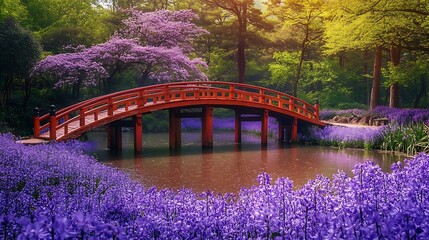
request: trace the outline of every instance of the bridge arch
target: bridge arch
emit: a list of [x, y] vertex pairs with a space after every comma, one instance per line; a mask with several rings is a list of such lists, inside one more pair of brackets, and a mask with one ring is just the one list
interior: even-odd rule
[[[56, 112], [53, 107], [49, 113], [41, 116], [36, 111], [34, 118], [34, 137], [56, 141], [61, 141], [75, 138], [90, 130], [103, 125], [109, 125], [121, 119], [133, 117], [134, 121], [135, 132], [141, 131], [141, 115], [159, 110], [170, 110], [170, 147], [177, 147], [180, 137], [177, 129], [180, 121], [180, 109], [200, 107], [202, 111], [201, 116], [203, 120], [203, 147], [205, 137], [207, 142], [207, 147], [211, 146], [210, 137], [212, 140], [212, 111], [213, 107], [233, 108], [236, 113], [236, 142], [240, 141], [241, 122], [247, 119], [240, 114], [249, 113], [257, 113], [261, 122], [262, 134], [261, 143], [266, 143], [267, 120], [269, 115], [279, 119], [279, 135], [283, 129], [289, 127], [292, 134], [291, 140], [296, 140], [298, 123], [324, 126], [325, 124], [319, 120], [319, 104], [312, 105], [298, 98], [273, 90], [253, 85], [225, 82], [212, 82], [186, 82], [162, 84], [126, 90], [93, 98], [70, 106]], [[138, 146], [141, 141], [141, 132], [139, 136], [135, 136], [136, 150], [142, 149]]]

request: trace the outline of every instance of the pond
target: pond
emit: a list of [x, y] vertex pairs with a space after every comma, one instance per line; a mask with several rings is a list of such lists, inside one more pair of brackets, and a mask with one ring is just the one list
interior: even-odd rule
[[211, 190], [218, 193], [237, 192], [243, 187], [250, 187], [257, 184], [257, 176], [262, 172], [267, 172], [274, 180], [280, 177], [287, 177], [293, 181], [296, 189], [320, 174], [330, 177], [341, 169], [350, 174], [355, 164], [367, 161], [373, 161], [382, 167], [383, 171], [389, 171], [392, 163], [404, 159], [399, 155], [354, 149], [336, 149], [328, 147], [279, 144], [274, 139], [270, 139], [267, 147], [260, 147], [260, 137], [249, 134], [243, 134], [242, 144], [234, 144], [234, 132], [224, 131], [214, 131], [214, 148], [210, 150], [201, 149], [201, 134], [198, 130], [189, 132], [182, 132], [182, 147], [179, 151], [171, 152], [168, 147], [168, 133], [143, 133], [143, 153], [136, 155], [133, 150], [133, 132], [123, 132], [123, 150], [115, 152], [107, 149], [106, 132], [94, 132], [88, 133], [88, 140], [97, 143], [98, 150], [93, 154], [102, 162], [127, 172], [133, 177], [147, 186], [155, 186], [160, 189], [165, 188], [177, 189], [184, 188], [189, 188], [196, 192]]

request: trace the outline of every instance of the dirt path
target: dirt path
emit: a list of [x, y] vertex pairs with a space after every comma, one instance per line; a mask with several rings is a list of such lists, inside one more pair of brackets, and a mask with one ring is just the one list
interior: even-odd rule
[[357, 124], [341, 123], [332, 122], [326, 121], [321, 121], [327, 124], [328, 125], [336, 126], [340, 126], [352, 128], [369, 128], [376, 129], [380, 127], [381, 126], [372, 126]]

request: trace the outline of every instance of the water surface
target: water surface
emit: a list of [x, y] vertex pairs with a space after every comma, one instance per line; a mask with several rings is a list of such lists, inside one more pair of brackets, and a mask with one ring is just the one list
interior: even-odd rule
[[159, 188], [170, 188], [174, 189], [189, 188], [197, 192], [212, 190], [219, 193], [236, 192], [243, 187], [250, 187], [257, 184], [256, 177], [262, 172], [267, 172], [274, 179], [281, 177], [289, 177], [297, 188], [305, 184], [308, 180], [314, 179], [319, 173], [330, 177], [341, 169], [349, 173], [355, 164], [370, 160], [380, 165], [385, 171], [389, 171], [391, 163], [402, 159], [403, 157], [387, 153], [371, 152], [355, 149], [338, 149], [317, 146], [279, 145], [275, 140], [270, 139], [267, 147], [261, 147], [259, 137], [244, 134], [242, 144], [235, 144], [233, 132], [215, 132], [214, 139], [214, 149], [205, 151], [201, 147], [201, 132], [182, 132], [182, 147], [180, 151], [170, 152], [168, 148], [168, 133], [143, 133], [143, 154], [135, 155], [133, 149], [133, 132], [123, 132], [123, 150], [118, 152], [109, 151], [106, 146], [106, 133], [100, 132], [93, 132], [88, 134], [88, 140], [97, 142], [98, 148], [95, 156], [102, 162], [130, 173], [133, 178], [137, 179], [147, 186], [155, 186]]

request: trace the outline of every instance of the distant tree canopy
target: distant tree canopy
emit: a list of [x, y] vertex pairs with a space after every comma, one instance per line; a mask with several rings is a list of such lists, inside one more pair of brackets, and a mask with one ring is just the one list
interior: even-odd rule
[[117, 73], [132, 68], [140, 74], [136, 84], [142, 87], [149, 78], [155, 81], [175, 81], [206, 80], [206, 76], [201, 71], [200, 67], [206, 67], [205, 63], [201, 58], [190, 59], [186, 54], [192, 52], [192, 39], [208, 32], [190, 22], [197, 16], [189, 10], [173, 11], [163, 10], [145, 13], [137, 10], [130, 10], [129, 17], [123, 20], [124, 28], [119, 31], [108, 41], [74, 53], [67, 53], [50, 56], [39, 62], [33, 72], [33, 76], [53, 77], [59, 80], [55, 84], [56, 88], [68, 85], [73, 85], [74, 97], [79, 98], [80, 88], [86, 86], [104, 85], [104, 93], [110, 92], [113, 79]]
[[1, 97], [0, 102], [0, 108], [3, 109], [8, 101], [14, 88], [23, 87], [28, 87], [28, 79], [31, 69], [39, 58], [41, 53], [40, 47], [38, 43], [31, 32], [22, 28], [13, 18], [7, 18], [0, 22], [0, 93]]
[[[379, 105], [410, 107], [427, 107], [429, 84], [429, 3], [418, 0], [242, 0], [6, 0], [1, 0], [0, 5], [0, 23], [13, 19], [15, 26], [23, 26], [14, 32], [31, 33], [31, 41], [42, 48], [41, 56], [28, 45], [22, 45], [2, 66], [1, 105], [7, 105], [7, 101], [31, 107], [43, 104], [68, 104], [104, 93], [145, 85], [155, 84], [161, 81], [177, 81], [199, 79], [242, 82], [270, 87], [299, 97], [311, 102], [318, 97], [322, 106], [337, 108], [350, 106], [374, 108]], [[4, 56], [13, 49], [20, 40], [13, 40], [5, 35], [9, 28], [1, 28], [2, 47], [8, 42], [13, 45], [0, 53]], [[31, 78], [25, 77], [33, 66], [35, 59], [40, 60]], [[17, 116], [24, 113], [19, 112], [5, 116]], [[27, 49], [27, 54], [21, 53]]]

